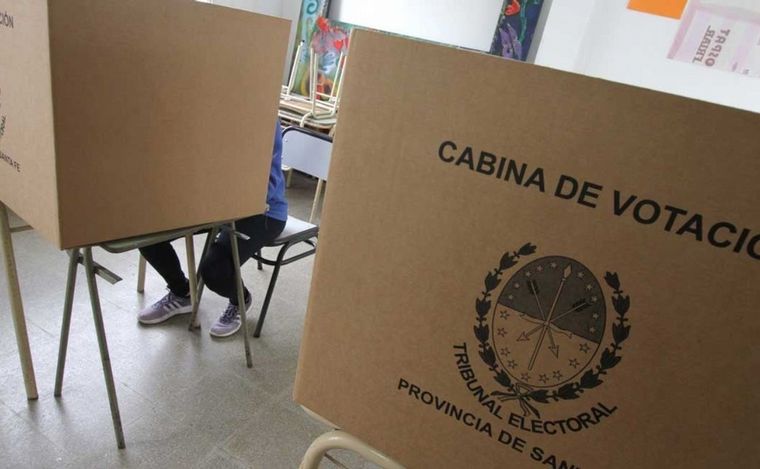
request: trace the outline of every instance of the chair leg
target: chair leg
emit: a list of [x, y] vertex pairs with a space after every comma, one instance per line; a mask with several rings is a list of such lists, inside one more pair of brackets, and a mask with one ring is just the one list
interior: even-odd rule
[[256, 252], [256, 254], [257, 266], [258, 270], [263, 270], [263, 265], [261, 261], [261, 250], [260, 250]]
[[237, 235], [235, 222], [231, 222], [232, 231], [230, 235], [234, 268], [235, 274], [235, 278], [237, 289], [238, 305], [241, 317], [241, 324], [244, 341], [246, 364], [247, 368], [252, 368], [252, 361], [248, 333], [246, 312], [242, 279], [240, 267], [240, 262]]
[[107, 390], [117, 444], [119, 449], [125, 448], [125, 443], [115, 387], [106, 337], [102, 315], [101, 306], [99, 299], [91, 248], [87, 247], [84, 251], [84, 259], [85, 269], [96, 332], [99, 346], [103, 372]]
[[280, 249], [272, 274], [264, 301], [257, 323], [254, 333], [255, 339], [260, 337], [265, 319], [278, 276], [282, 261], [286, 252], [289, 248], [291, 244], [286, 244]]
[[388, 469], [403, 469], [403, 467], [379, 451], [353, 436], [343, 431], [338, 430], [334, 430], [320, 436], [314, 440], [305, 453], [299, 468], [302, 469], [317, 469], [323, 457], [328, 457], [327, 452], [333, 449], [340, 449], [352, 451], [375, 465]]
[[54, 392], [54, 397], [60, 397], [62, 393], [62, 388], [70, 327], [76, 281], [76, 275], [79, 263], [80, 250], [77, 248], [69, 251], [69, 263], [66, 288], [59, 346], [59, 350]]
[[147, 263], [145, 258], [141, 255], [139, 255], [138, 267], [137, 288], [137, 293], [144, 293], [145, 280], [146, 274], [146, 265]]

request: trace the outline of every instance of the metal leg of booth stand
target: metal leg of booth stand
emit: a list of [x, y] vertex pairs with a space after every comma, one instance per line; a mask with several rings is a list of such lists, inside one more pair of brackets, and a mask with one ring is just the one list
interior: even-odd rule
[[[189, 332], [201, 328], [200, 323], [198, 320], [199, 300], [193, 300], [192, 303], [193, 307], [190, 320], [188, 327]], [[196, 289], [196, 297], [199, 298], [202, 294], [205, 286], [203, 279], [200, 275], [196, 274], [196, 279], [197, 284]]]
[[137, 289], [137, 293], [144, 293], [145, 280], [146, 276], [146, 267], [147, 261], [140, 253], [139, 258], [138, 266]]
[[198, 295], [197, 273], [196, 268], [193, 235], [191, 234], [185, 236], [187, 266], [189, 281], [191, 301], [194, 309], [199, 300]]
[[85, 270], [95, 326], [100, 352], [102, 365], [109, 401], [114, 428], [118, 448], [121, 449], [125, 448], [125, 443], [118, 404], [106, 338], [97, 287], [94, 264], [92, 256], [92, 248], [88, 247], [84, 249], [84, 258]]
[[68, 252], [70, 258], [68, 270], [61, 330], [57, 368], [54, 392], [55, 397], [61, 396], [67, 351], [74, 296], [76, 281], [76, 274], [78, 269], [79, 249], [73, 249]]
[[18, 279], [9, 223], [9, 216], [6, 206], [0, 201], [0, 235], [5, 267], [7, 285], [18, 350], [27, 398], [31, 400], [36, 400], [38, 396], [33, 364], [29, 343], [22, 301]]
[[[192, 331], [201, 327], [197, 319], [199, 304], [204, 288], [204, 282], [198, 268], [195, 272], [196, 282], [196, 300], [193, 301], [193, 308], [188, 329]], [[208, 235], [200, 258], [202, 262], [205, 257], [208, 250], [215, 239], [219, 229], [215, 227], [211, 229]], [[192, 293], [192, 283], [191, 285], [191, 295]]]
[[250, 340], [248, 334], [245, 300], [240, 266], [240, 262], [238, 244], [238, 236], [236, 229], [235, 222], [232, 222], [230, 236], [235, 274], [235, 279], [237, 288], [238, 308], [241, 318], [241, 326], [244, 339], [244, 344], [246, 360], [246, 364], [248, 368], [252, 368], [252, 361], [250, 347]]
[[368, 461], [385, 469], [404, 469], [401, 465], [392, 460], [388, 457], [349, 434], [343, 431], [335, 430], [324, 434], [317, 438], [310, 446], [305, 453], [299, 469], [318, 469], [319, 465], [323, 458], [327, 456], [328, 451], [334, 449], [342, 449], [351, 451], [359, 455]]

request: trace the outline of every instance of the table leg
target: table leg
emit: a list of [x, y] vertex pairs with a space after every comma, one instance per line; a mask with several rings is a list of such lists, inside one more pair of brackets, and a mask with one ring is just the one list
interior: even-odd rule
[[247, 325], [246, 311], [243, 286], [241, 274], [238, 242], [235, 222], [231, 222], [232, 231], [230, 235], [234, 268], [235, 272], [235, 279], [237, 288], [238, 304], [241, 317], [241, 321], [247, 367], [252, 369], [252, 360]]
[[17, 272], [9, 224], [9, 216], [6, 206], [0, 201], [0, 235], [5, 267], [11, 311], [15, 330], [18, 350], [27, 397], [30, 400], [36, 400], [38, 396], [32, 358], [30, 349]]
[[292, 184], [292, 179], [293, 171], [295, 171], [291, 168], [288, 168], [286, 178], [286, 188], [290, 188]]
[[84, 261], [87, 280], [96, 332], [99, 346], [103, 372], [106, 384], [109, 401], [116, 439], [118, 448], [121, 449], [125, 448], [125, 443], [118, 404], [108, 348], [97, 287], [94, 264], [92, 254], [92, 248], [88, 247], [84, 249]]
[[78, 268], [80, 251], [78, 248], [69, 251], [70, 258], [69, 263], [63, 315], [62, 321], [57, 368], [54, 392], [55, 397], [61, 397], [63, 379], [67, 352], [69, 334], [76, 280], [76, 275]]
[[324, 180], [318, 179], [314, 197], [312, 208], [309, 219], [309, 223], [313, 223], [313, 221], [316, 215], [321, 195], [323, 190], [324, 184]]

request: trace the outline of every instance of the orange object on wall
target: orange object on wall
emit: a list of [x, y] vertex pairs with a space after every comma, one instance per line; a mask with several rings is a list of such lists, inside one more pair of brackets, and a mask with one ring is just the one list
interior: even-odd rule
[[629, 9], [657, 15], [679, 19], [687, 3], [687, 0], [630, 0], [628, 6]]

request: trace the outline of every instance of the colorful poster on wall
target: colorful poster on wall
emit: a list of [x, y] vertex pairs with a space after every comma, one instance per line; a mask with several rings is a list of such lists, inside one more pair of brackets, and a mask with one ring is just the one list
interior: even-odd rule
[[760, 3], [755, 0], [692, 0], [686, 10], [677, 34], [668, 56], [672, 59], [714, 69], [732, 72], [760, 79]]
[[492, 55], [518, 60], [526, 61], [544, 0], [505, 0], [503, 5], [490, 51]]
[[296, 39], [296, 44], [302, 41], [307, 44], [310, 40], [313, 33], [317, 18], [322, 17], [326, 17], [329, 9], [329, 0], [303, 0], [301, 11], [297, 26]]
[[[329, 0], [304, 0], [302, 3], [301, 12], [297, 26], [295, 45], [293, 53], [293, 63], [297, 63], [295, 83], [295, 91], [301, 94], [308, 95], [308, 83], [309, 75], [308, 71], [309, 57], [309, 47], [316, 24], [317, 18], [327, 16], [327, 12], [329, 7]], [[302, 45], [299, 50], [298, 44]]]
[[[318, 62], [317, 71], [317, 93], [330, 94], [336, 85], [335, 81], [341, 54], [347, 53], [350, 32], [352, 25], [328, 19], [329, 0], [304, 0], [296, 34], [296, 55], [293, 59], [297, 62], [294, 92], [304, 95], [309, 95], [310, 79], [309, 69], [311, 49], [316, 53]], [[298, 53], [298, 43], [303, 44]]]
[[679, 19], [681, 16], [688, 0], [630, 0], [628, 4], [629, 9], [655, 15]]

